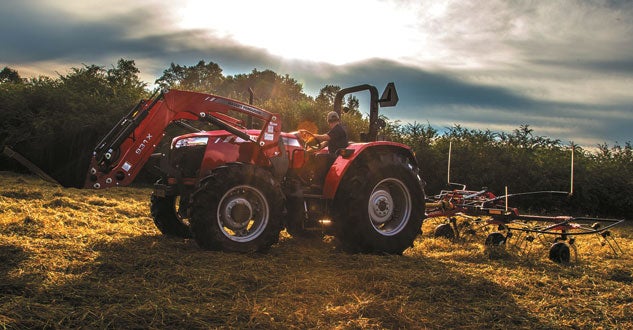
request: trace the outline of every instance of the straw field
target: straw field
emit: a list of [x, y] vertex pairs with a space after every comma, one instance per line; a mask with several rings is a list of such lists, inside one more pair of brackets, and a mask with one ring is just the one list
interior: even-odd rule
[[558, 265], [547, 259], [547, 247], [535, 247], [528, 256], [509, 249], [491, 260], [480, 238], [457, 242], [431, 238], [435, 219], [427, 220], [415, 246], [400, 256], [348, 254], [337, 250], [333, 238], [295, 239], [283, 232], [278, 244], [265, 254], [242, 254], [202, 251], [193, 241], [163, 237], [155, 228], [149, 214], [149, 188], [125, 188], [97, 191], [59, 188], [35, 177], [0, 172], [0, 328], [168, 328], [181, 329], [216, 328], [423, 329], [449, 328], [472, 329], [629, 329], [633, 328], [633, 259], [633, 226], [627, 223], [612, 230], [626, 254], [617, 257], [594, 237], [578, 238], [579, 261]]

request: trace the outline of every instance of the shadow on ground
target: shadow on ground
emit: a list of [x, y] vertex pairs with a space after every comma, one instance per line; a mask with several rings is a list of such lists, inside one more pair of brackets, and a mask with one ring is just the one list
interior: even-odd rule
[[[470, 276], [451, 268], [440, 261], [418, 256], [387, 256], [346, 254], [335, 250], [332, 243], [328, 241], [284, 239], [267, 253], [246, 255], [230, 253], [202, 251], [191, 241], [156, 236], [137, 237], [117, 242], [100, 244], [92, 248], [99, 254], [95, 261], [67, 270], [71, 279], [54, 285], [41, 285], [41, 279], [26, 278], [27, 286], [39, 288], [21, 301], [25, 310], [15, 311], [6, 326], [20, 328], [60, 327], [65, 328], [206, 328], [221, 327], [244, 328], [543, 328], [556, 328], [555, 324], [545, 323], [519, 306], [504, 289], [484, 278]], [[0, 276], [29, 256], [12, 246], [0, 246], [2, 262]], [[0, 284], [5, 301], [15, 300], [24, 290]]]

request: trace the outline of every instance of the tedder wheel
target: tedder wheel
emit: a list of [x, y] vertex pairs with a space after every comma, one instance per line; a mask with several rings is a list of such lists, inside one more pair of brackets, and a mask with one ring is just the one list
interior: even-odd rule
[[505, 249], [506, 237], [502, 233], [498, 232], [492, 232], [487, 236], [484, 244], [485, 246], [485, 250], [488, 255], [490, 259], [502, 257], [505, 253]]
[[551, 247], [549, 251], [549, 259], [557, 263], [570, 263], [570, 249], [568, 245], [563, 242], [555, 242]]
[[264, 251], [278, 241], [281, 228], [281, 214], [283, 207], [283, 199], [280, 186], [269, 171], [252, 165], [242, 164], [232, 164], [217, 169], [208, 177], [202, 181], [199, 189], [192, 195], [191, 218], [191, 232], [198, 245], [205, 249], [247, 253], [251, 252]]
[[178, 196], [174, 196], [160, 197], [152, 194], [150, 202], [150, 208], [153, 219], [156, 226], [163, 235], [184, 238], [191, 238], [191, 233], [189, 227], [189, 223], [179, 215], [176, 209], [179, 203], [179, 199]]
[[442, 237], [448, 239], [453, 239], [455, 236], [455, 234], [451, 225], [452, 224], [444, 223], [446, 224], [441, 224], [436, 227], [434, 231], [434, 238], [438, 238]]
[[412, 246], [415, 239], [421, 232], [421, 225], [424, 218], [425, 196], [418, 176], [417, 169], [406, 156], [392, 152], [371, 153], [357, 159], [344, 177], [334, 202], [333, 218], [339, 240], [343, 248], [351, 252], [401, 254], [405, 249]]
[[502, 233], [498, 232], [494, 232], [492, 233], [491, 233], [487, 236], [484, 244], [487, 246], [499, 246], [505, 243], [506, 239], [506, 238]]

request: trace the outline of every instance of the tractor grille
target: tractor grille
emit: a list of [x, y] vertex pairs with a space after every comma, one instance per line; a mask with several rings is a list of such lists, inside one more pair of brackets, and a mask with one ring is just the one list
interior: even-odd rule
[[196, 146], [184, 147], [172, 150], [170, 161], [171, 167], [181, 174], [184, 177], [198, 177], [201, 164], [206, 149], [206, 145]]

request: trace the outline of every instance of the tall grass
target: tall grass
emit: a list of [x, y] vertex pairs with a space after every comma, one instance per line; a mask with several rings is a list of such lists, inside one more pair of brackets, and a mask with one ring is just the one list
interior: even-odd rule
[[578, 239], [580, 260], [566, 265], [555, 264], [546, 258], [547, 247], [537, 247], [527, 256], [509, 250], [499, 258], [490, 259], [483, 246], [481, 237], [459, 242], [430, 238], [436, 219], [425, 222], [423, 234], [403, 256], [358, 255], [338, 252], [332, 239], [294, 239], [283, 232], [280, 241], [266, 254], [239, 254], [203, 251], [192, 241], [164, 237], [155, 229], [149, 214], [149, 189], [127, 188], [98, 191], [59, 188], [31, 177], [0, 172], [0, 328], [343, 328], [391, 329], [400, 328], [534, 329], [599, 328], [632, 329], [633, 325], [632, 259], [633, 229], [629, 223], [613, 231], [626, 254], [617, 258], [592, 237]]

